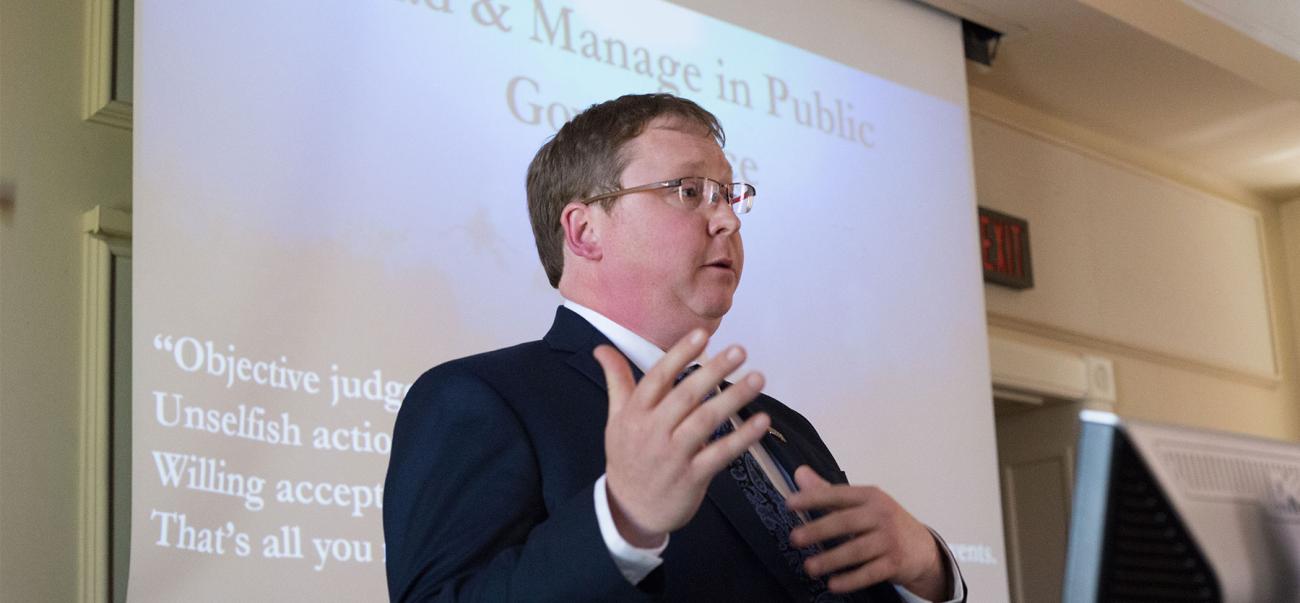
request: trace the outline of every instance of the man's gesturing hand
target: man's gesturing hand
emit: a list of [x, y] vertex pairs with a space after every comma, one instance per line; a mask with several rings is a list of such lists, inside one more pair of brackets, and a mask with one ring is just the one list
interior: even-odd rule
[[764, 382], [760, 374], [752, 373], [701, 405], [718, 384], [744, 361], [745, 352], [735, 345], [709, 360], [678, 384], [677, 376], [703, 352], [708, 336], [697, 329], [678, 342], [637, 384], [625, 358], [611, 346], [600, 346], [593, 353], [604, 370], [609, 395], [609, 417], [605, 431], [606, 481], [612, 515], [620, 534], [631, 544], [647, 549], [661, 544], [668, 533], [686, 524], [694, 516], [714, 475], [764, 435], [770, 420], [766, 415], [758, 412], [732, 433], [710, 443], [710, 436], [728, 417], [756, 397]]
[[840, 572], [827, 582], [832, 592], [850, 592], [884, 581], [890, 581], [927, 600], [934, 601], [945, 599], [951, 591], [936, 540], [929, 530], [886, 493], [874, 487], [829, 484], [808, 466], [796, 470], [795, 479], [801, 490], [787, 500], [789, 507], [797, 511], [821, 510], [828, 514], [791, 531], [791, 544], [801, 547], [836, 539], [843, 539], [842, 543], [807, 560], [805, 568], [812, 577]]

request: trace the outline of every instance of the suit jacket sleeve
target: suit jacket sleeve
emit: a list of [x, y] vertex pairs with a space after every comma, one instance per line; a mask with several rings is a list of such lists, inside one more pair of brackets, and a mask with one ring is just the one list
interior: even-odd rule
[[539, 464], [529, 437], [509, 403], [493, 387], [461, 362], [435, 367], [419, 379], [406, 397], [394, 427], [392, 450], [385, 487], [383, 516], [389, 594], [392, 601], [530, 601], [637, 600], [645, 597], [619, 573], [599, 533], [591, 485], [549, 510], [541, 495]]

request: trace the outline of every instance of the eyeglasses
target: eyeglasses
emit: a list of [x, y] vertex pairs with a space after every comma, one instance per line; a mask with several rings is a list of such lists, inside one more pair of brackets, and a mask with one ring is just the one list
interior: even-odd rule
[[702, 177], [685, 177], [677, 179], [659, 182], [632, 187], [598, 195], [581, 200], [584, 205], [633, 193], [663, 189], [677, 188], [678, 205], [690, 210], [698, 209], [702, 204], [712, 207], [725, 199], [736, 214], [746, 214], [752, 210], [756, 189], [748, 183], [740, 182], [725, 185], [713, 179]]

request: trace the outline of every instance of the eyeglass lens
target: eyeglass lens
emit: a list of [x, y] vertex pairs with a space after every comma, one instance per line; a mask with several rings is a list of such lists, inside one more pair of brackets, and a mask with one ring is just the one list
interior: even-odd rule
[[736, 183], [725, 187], [710, 179], [701, 177], [688, 177], [682, 179], [678, 191], [681, 202], [686, 206], [692, 208], [697, 207], [707, 199], [710, 206], [726, 199], [736, 213], [740, 214], [746, 213], [752, 208], [754, 195], [752, 186], [744, 183]]

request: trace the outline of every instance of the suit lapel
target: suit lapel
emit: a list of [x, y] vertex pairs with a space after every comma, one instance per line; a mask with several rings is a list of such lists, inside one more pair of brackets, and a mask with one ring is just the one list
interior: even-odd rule
[[[793, 425], [777, 425], [778, 420], [770, 410], [768, 415], [773, 417], [773, 427], [761, 441], [764, 448], [781, 467], [793, 478], [795, 471], [799, 466], [808, 465], [824, 479], [833, 484], [847, 483], [847, 476], [837, 468], [828, 450], [815, 441], [809, 439], [803, 429]], [[744, 419], [761, 410], [768, 410], [768, 405], [772, 400], [764, 395], [737, 413]], [[774, 429], [779, 437], [773, 434]]]
[[[598, 330], [584, 319], [567, 308], [560, 306], [557, 310], [555, 319], [551, 328], [543, 339], [549, 345], [556, 350], [572, 352], [566, 363], [604, 390], [608, 389], [602, 369], [592, 353], [597, 346], [604, 344], [617, 348]], [[629, 361], [635, 380], [639, 381], [643, 374], [637, 366]]]

